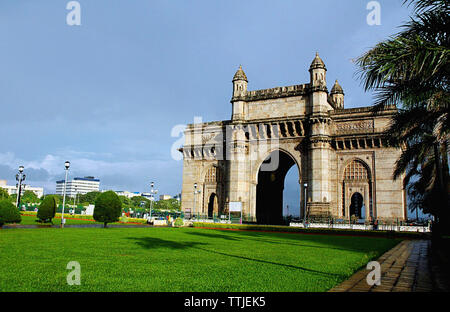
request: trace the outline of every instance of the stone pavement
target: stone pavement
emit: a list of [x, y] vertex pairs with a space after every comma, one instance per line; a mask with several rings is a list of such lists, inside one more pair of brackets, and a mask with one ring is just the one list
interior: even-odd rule
[[431, 242], [427, 240], [404, 240], [395, 247], [384, 254], [377, 260], [381, 266], [381, 285], [377, 286], [371, 286], [367, 284], [366, 279], [369, 270], [363, 269], [341, 284], [330, 290], [330, 292], [420, 292], [443, 291], [449, 291], [445, 288], [446, 283], [440, 281], [441, 277], [439, 273], [439, 268], [432, 266], [430, 254], [430, 250]]

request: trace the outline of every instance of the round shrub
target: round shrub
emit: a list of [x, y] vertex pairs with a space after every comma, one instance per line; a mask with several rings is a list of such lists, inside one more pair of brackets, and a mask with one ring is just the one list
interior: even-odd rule
[[46, 196], [40, 205], [37, 214], [38, 222], [44, 223], [51, 222], [52, 222], [52, 220], [55, 216], [58, 202], [56, 197], [52, 196]]
[[117, 222], [121, 216], [122, 210], [122, 203], [119, 197], [115, 192], [111, 191], [106, 192], [102, 193], [97, 197], [95, 201], [95, 205], [93, 217], [95, 221], [104, 223], [104, 227], [106, 228], [108, 223]]
[[184, 226], [184, 222], [183, 219], [179, 218], [177, 218], [174, 223], [174, 226], [179, 227], [180, 227]]
[[11, 223], [20, 223], [21, 221], [21, 216], [18, 209], [8, 200], [4, 200], [0, 201], [0, 226], [4, 224]]

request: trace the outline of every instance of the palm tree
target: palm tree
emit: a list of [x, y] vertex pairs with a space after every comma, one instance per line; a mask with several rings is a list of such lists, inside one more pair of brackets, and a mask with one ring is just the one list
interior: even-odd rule
[[448, 31], [450, 27], [450, 2], [446, 0], [405, 0], [404, 4], [413, 5], [414, 14], [410, 21], [402, 26], [403, 30], [399, 33], [378, 44], [356, 60], [365, 89], [374, 91], [375, 95], [374, 114], [381, 110], [386, 106], [400, 103], [401, 105], [385, 135], [391, 145], [402, 147], [402, 153], [396, 164], [393, 176], [395, 180], [405, 173], [405, 185], [412, 200], [411, 209], [423, 208], [425, 212], [432, 213], [440, 223], [450, 223], [449, 178], [449, 132], [450, 126], [449, 113], [450, 91], [449, 85], [450, 75], [450, 39]]

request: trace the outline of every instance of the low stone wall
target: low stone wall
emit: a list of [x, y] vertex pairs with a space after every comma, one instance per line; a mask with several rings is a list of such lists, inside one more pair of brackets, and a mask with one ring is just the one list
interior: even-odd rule
[[167, 226], [167, 220], [153, 220], [153, 226]]
[[193, 222], [206, 223], [210, 223], [227, 224], [231, 224], [231, 221], [227, 220], [224, 220], [216, 221], [209, 219], [200, 219], [198, 220], [185, 220], [185, 225], [187, 221], [192, 223]]
[[[363, 230], [374, 230], [373, 225], [353, 224], [339, 224], [317, 223], [311, 223], [307, 225], [303, 223], [290, 223], [290, 227], [307, 228], [315, 228], [338, 229]], [[387, 231], [406, 232], [414, 232], [427, 233], [431, 232], [429, 227], [425, 226], [407, 226], [385, 225], [378, 225], [377, 230]]]

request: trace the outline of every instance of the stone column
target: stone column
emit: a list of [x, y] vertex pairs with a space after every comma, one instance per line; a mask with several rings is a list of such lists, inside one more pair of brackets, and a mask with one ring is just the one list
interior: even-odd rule
[[228, 142], [229, 154], [228, 152], [229, 158], [228, 162], [229, 164], [229, 178], [227, 196], [230, 202], [242, 202], [243, 214], [249, 214], [249, 172], [250, 167], [247, 154], [248, 145], [242, 125], [238, 124], [233, 126], [231, 138], [233, 138]]
[[330, 176], [330, 147], [331, 139], [328, 134], [329, 133], [328, 128], [329, 118], [323, 117], [311, 119], [312, 135], [310, 139], [309, 157], [310, 161], [309, 172], [309, 187], [308, 196], [311, 200], [309, 206], [310, 215], [325, 215], [329, 213], [331, 197], [330, 190], [331, 181]]

